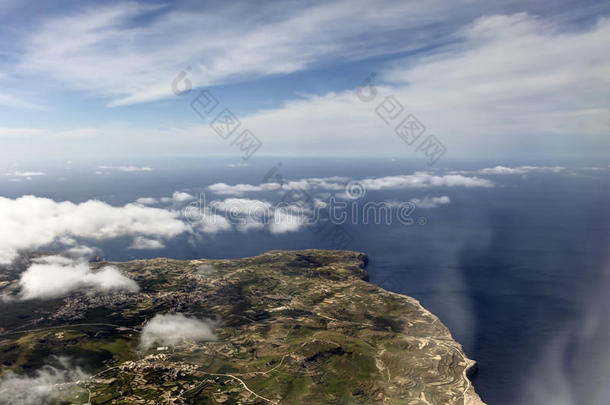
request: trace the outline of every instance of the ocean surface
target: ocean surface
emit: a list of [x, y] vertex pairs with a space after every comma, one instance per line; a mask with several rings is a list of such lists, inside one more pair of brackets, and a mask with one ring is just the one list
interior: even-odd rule
[[[14, 198], [29, 194], [78, 203], [95, 198], [113, 205], [124, 205], [142, 197], [164, 198], [179, 190], [211, 200], [230, 197], [214, 195], [206, 188], [213, 183], [240, 184], [260, 184], [270, 172], [287, 180], [341, 176], [358, 179], [408, 174], [426, 170], [441, 174], [451, 171], [473, 171], [487, 167], [529, 165], [558, 165], [566, 168], [560, 171], [497, 175], [472, 174], [493, 181], [494, 187], [437, 187], [426, 189], [367, 190], [358, 203], [407, 200], [418, 198], [447, 196], [451, 202], [432, 208], [415, 208], [412, 225], [400, 223], [380, 224], [349, 221], [341, 226], [339, 237], [305, 227], [295, 232], [274, 234], [265, 229], [242, 232], [235, 230], [193, 237], [186, 234], [166, 241], [164, 249], [130, 250], [131, 238], [87, 242], [100, 249], [103, 257], [114, 261], [163, 256], [180, 259], [245, 257], [276, 249], [340, 248], [366, 252], [370, 259], [368, 270], [372, 282], [387, 289], [415, 297], [446, 324], [469, 356], [479, 363], [479, 371], [473, 378], [476, 390], [489, 405], [564, 404], [610, 404], [610, 327], [607, 321], [610, 308], [610, 172], [607, 162], [441, 162], [431, 170], [422, 160], [372, 159], [266, 159], [254, 157], [246, 166], [235, 159], [161, 159], [127, 163], [152, 167], [149, 171], [99, 170], [100, 165], [120, 165], [126, 162], [63, 163], [47, 167], [27, 167], [46, 174], [16, 181], [0, 180], [0, 196]], [[277, 193], [262, 192], [239, 197], [277, 201]], [[183, 209], [175, 201], [173, 209]]]

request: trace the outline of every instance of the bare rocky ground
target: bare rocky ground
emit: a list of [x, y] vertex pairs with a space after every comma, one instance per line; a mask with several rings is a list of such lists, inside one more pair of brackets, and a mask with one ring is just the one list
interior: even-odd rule
[[[85, 371], [89, 377], [57, 385], [61, 395], [49, 403], [106, 404], [334, 404], [482, 405], [467, 375], [476, 363], [469, 359], [444, 325], [413, 298], [389, 292], [368, 282], [365, 270], [366, 256], [359, 252], [308, 250], [304, 251], [272, 251], [256, 257], [230, 260], [203, 260], [181, 261], [161, 258], [120, 263], [94, 263], [94, 268], [112, 264], [141, 286], [139, 293], [103, 295], [79, 294], [63, 299], [0, 304], [3, 308], [0, 327], [0, 360], [2, 373], [32, 374], [54, 356], [68, 357]], [[186, 342], [170, 348], [152, 348], [144, 352], [138, 348], [141, 328], [150, 318], [159, 313], [182, 313], [190, 317], [214, 320], [216, 341]], [[18, 271], [13, 269], [0, 277], [0, 290], [14, 290]]]

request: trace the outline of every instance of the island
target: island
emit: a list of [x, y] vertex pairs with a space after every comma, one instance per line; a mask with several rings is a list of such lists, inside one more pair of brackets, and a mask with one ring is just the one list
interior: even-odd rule
[[[255, 257], [221, 260], [176, 260], [164, 258], [116, 263], [108, 262], [89, 262], [93, 269], [111, 265], [138, 284], [139, 291], [93, 294], [85, 291], [49, 300], [4, 301], [0, 318], [0, 371], [3, 381], [40, 375], [45, 368], [57, 374], [62, 362], [79, 371], [48, 388], [50, 404], [337, 404], [483, 405], [468, 377], [476, 367], [439, 319], [411, 297], [389, 292], [367, 281], [366, 254], [348, 251], [306, 250], [301, 251], [271, 251]], [[15, 292], [20, 271], [27, 267], [30, 256], [3, 272], [0, 281], [0, 293]]]

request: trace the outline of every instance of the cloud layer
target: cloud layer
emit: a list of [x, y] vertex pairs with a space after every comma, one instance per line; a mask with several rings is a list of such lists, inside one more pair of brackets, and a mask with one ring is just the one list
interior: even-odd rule
[[[356, 181], [367, 190], [402, 189], [420, 189], [438, 187], [493, 187], [493, 182], [487, 179], [459, 174], [436, 175], [425, 172], [416, 172], [412, 174], [361, 179]], [[283, 184], [273, 182], [257, 185], [245, 184], [229, 185], [225, 183], [216, 183], [207, 188], [214, 193], [221, 195], [234, 195], [238, 196], [249, 193], [268, 191], [292, 191], [305, 190], [344, 191], [350, 179], [342, 177], [329, 177], [327, 178], [308, 178], [295, 181], [288, 181]]]

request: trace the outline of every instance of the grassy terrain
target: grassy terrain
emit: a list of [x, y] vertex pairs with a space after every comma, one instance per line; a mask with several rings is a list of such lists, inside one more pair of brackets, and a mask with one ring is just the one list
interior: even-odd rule
[[[33, 374], [55, 356], [67, 356], [93, 378], [76, 384], [64, 399], [76, 403], [87, 403], [90, 391], [92, 404], [174, 403], [205, 404], [427, 404], [480, 404], [464, 372], [473, 365], [442, 323], [411, 298], [390, 293], [367, 282], [364, 255], [355, 252], [311, 250], [298, 252], [273, 251], [257, 257], [231, 260], [205, 260], [183, 261], [160, 259], [112, 263], [141, 287], [141, 292], [104, 297], [82, 294], [59, 300], [10, 303], [0, 317], [4, 331], [0, 336], [0, 365], [3, 373]], [[215, 319], [217, 340], [208, 342], [186, 342], [168, 351], [140, 351], [138, 347], [141, 327], [156, 314], [176, 312], [201, 319]], [[8, 277], [4, 289], [14, 288], [15, 278]]]

